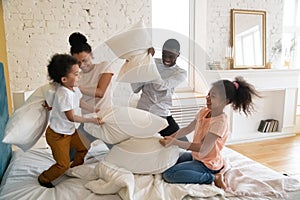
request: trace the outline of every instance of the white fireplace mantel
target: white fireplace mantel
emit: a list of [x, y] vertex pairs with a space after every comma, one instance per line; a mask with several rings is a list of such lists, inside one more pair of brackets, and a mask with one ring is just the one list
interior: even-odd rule
[[[296, 111], [298, 91], [298, 81], [300, 69], [247, 69], [245, 70], [206, 70], [202, 72], [202, 77], [205, 77], [205, 80], [208, 87], [215, 81], [222, 79], [234, 80], [235, 77], [242, 76], [245, 80], [253, 85], [260, 93], [262, 97], [261, 99], [255, 99], [254, 102], [256, 108], [256, 112], [252, 115], [247, 117], [243, 114], [238, 113], [229, 108], [226, 111], [229, 117], [231, 134], [227, 143], [236, 143], [260, 140], [289, 136], [295, 134]], [[257, 131], [261, 119], [268, 119], [272, 118], [279, 120], [279, 128], [277, 132], [263, 133]]]
[[208, 84], [210, 84], [215, 81], [221, 79], [226, 79], [233, 80], [237, 76], [242, 76], [245, 80], [254, 85], [257, 90], [268, 90], [288, 88], [298, 88], [298, 78], [300, 71], [300, 69], [247, 69], [245, 70], [206, 70], [202, 72]]

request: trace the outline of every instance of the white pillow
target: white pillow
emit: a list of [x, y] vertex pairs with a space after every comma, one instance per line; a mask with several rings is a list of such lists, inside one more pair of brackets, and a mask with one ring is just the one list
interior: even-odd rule
[[131, 137], [144, 138], [151, 137], [161, 130], [168, 126], [168, 122], [165, 119], [146, 111], [140, 109], [129, 107], [115, 107], [110, 109], [105, 112], [103, 112], [101, 118], [104, 123], [100, 126], [92, 123], [84, 123], [84, 129], [88, 132], [95, 137], [100, 139], [107, 143], [111, 144], [115, 144], [123, 141]]
[[56, 90], [57, 90], [57, 86], [54, 84], [46, 84], [36, 89], [32, 94], [25, 102], [25, 104], [38, 99], [41, 100], [46, 100], [49, 106], [51, 106], [53, 102]]
[[101, 140], [96, 140], [92, 142], [88, 151], [86, 155], [85, 154], [84, 163], [86, 164], [90, 163], [97, 162], [103, 159], [103, 158], [107, 153], [109, 150], [106, 144]]
[[15, 111], [9, 119], [5, 129], [5, 133], [3, 141], [5, 143], [13, 144], [25, 151], [29, 150], [40, 138], [44, 132], [48, 124], [49, 116], [49, 112], [42, 105], [44, 101], [43, 99], [35, 99], [23, 105]]
[[50, 112], [45, 109], [42, 105], [44, 103], [45, 99], [50, 106], [54, 98], [56, 87], [50, 84], [45, 85], [40, 87], [26, 100], [24, 104], [15, 111], [9, 119], [5, 130], [5, 134], [3, 140], [4, 143], [14, 144], [20, 148], [24, 151], [26, 151], [33, 147], [43, 134], [48, 124]]
[[147, 28], [146, 27], [143, 21], [144, 20], [141, 20], [130, 28], [128, 30], [116, 35], [109, 39], [105, 42], [110, 49], [120, 58], [126, 59], [131, 56], [134, 55], [138, 54], [145, 51], [152, 46], [152, 42], [150, 33], [151, 29]]
[[122, 82], [134, 83], [141, 82], [146, 82], [161, 78], [160, 77], [160, 75], [157, 69], [154, 59], [150, 53], [149, 55], [147, 51], [143, 52], [145, 53], [130, 56], [122, 66], [118, 74], [117, 81]]
[[152, 137], [150, 138], [131, 138], [121, 143], [114, 145], [107, 155], [104, 159], [106, 161], [114, 164], [119, 167], [127, 169], [133, 173], [140, 174], [158, 174], [163, 172], [175, 164], [179, 156], [179, 150], [178, 146], [173, 145], [167, 148], [161, 145], [159, 142], [160, 137]]

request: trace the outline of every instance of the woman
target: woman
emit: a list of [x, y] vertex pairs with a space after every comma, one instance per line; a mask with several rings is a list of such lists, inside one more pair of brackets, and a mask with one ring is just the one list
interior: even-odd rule
[[[81, 70], [80, 74], [80, 78], [78, 82], [79, 88], [83, 95], [82, 99], [89, 104], [94, 106], [96, 108], [95, 112], [102, 112], [111, 107], [112, 105], [112, 88], [111, 83], [112, 77], [114, 73], [108, 62], [105, 61], [98, 64], [92, 63], [93, 54], [91, 46], [87, 42], [86, 37], [82, 34], [78, 32], [75, 32], [70, 35], [69, 40], [70, 46], [71, 44], [70, 52], [73, 57], [77, 59], [79, 66]], [[89, 140], [91, 142], [95, 140], [95, 138], [83, 130], [83, 124], [81, 124], [80, 129]], [[81, 114], [87, 114], [90, 112], [83, 109]]]

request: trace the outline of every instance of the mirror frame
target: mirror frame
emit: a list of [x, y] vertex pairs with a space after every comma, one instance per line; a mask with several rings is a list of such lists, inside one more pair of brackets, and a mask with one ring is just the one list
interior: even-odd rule
[[[230, 14], [231, 19], [230, 22], [231, 20], [230, 30], [231, 28], [230, 46], [233, 50], [234, 48], [233, 57], [233, 63], [234, 64], [230, 65], [230, 69], [262, 69], [266, 68], [266, 11], [258, 10], [249, 10], [235, 9], [231, 9], [231, 16]], [[255, 15], [259, 15], [261, 16], [262, 32], [262, 39], [261, 37], [262, 45], [262, 65], [236, 65], [236, 52], [235, 43], [236, 21], [235, 16], [236, 18], [236, 14]]]

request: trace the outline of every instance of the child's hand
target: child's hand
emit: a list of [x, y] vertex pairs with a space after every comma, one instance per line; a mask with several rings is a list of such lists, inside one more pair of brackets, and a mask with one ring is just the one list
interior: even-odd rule
[[99, 108], [95, 108], [95, 113], [97, 113], [101, 110]]
[[44, 103], [42, 105], [47, 111], [51, 111], [52, 109], [53, 108], [49, 106], [45, 100]]
[[151, 54], [153, 57], [155, 53], [155, 49], [152, 47], [151, 46], [148, 50], [148, 54]]
[[98, 125], [102, 125], [103, 123], [101, 118], [100, 117], [96, 117], [98, 118], [94, 118], [96, 119], [96, 122]]
[[172, 145], [176, 142], [176, 139], [173, 137], [169, 136], [165, 136], [165, 137], [159, 140], [160, 144], [164, 146], [164, 147], [168, 147]]

